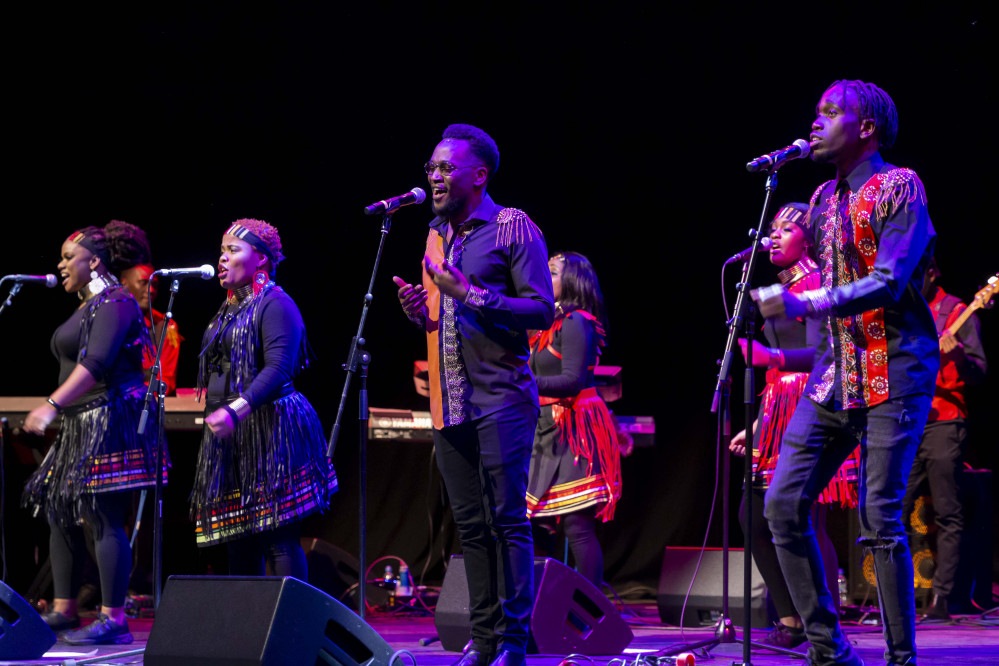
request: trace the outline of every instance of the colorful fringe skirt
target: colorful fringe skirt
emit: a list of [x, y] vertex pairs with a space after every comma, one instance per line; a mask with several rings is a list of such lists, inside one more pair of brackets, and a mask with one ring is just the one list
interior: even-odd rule
[[[157, 420], [155, 409], [151, 409], [144, 435], [136, 434], [146, 392], [145, 385], [137, 384], [109, 390], [105, 395], [85, 404], [64, 408], [60, 432], [36, 472], [28, 479], [22, 499], [22, 504], [46, 515], [48, 519], [69, 526], [85, 521], [92, 523], [96, 506], [95, 494], [155, 486]], [[163, 479], [166, 483], [169, 456], [164, 443]]]
[[[753, 463], [754, 473], [754, 487], [760, 490], [767, 490], [777, 463], [783, 434], [805, 389], [809, 374], [804, 372], [785, 372], [771, 368], [766, 375], [766, 385], [762, 393], [758, 419], [758, 427], [754, 437]], [[845, 508], [855, 508], [858, 502], [859, 446], [847, 458], [828, 485], [820, 494], [817, 502], [830, 504], [838, 503]]]
[[543, 397], [530, 465], [527, 494], [528, 518], [568, 514], [593, 506], [599, 506], [595, 516], [605, 522], [613, 518], [616, 504], [621, 495], [621, 478], [620, 455], [615, 427], [610, 412], [594, 388], [588, 388], [574, 398], [548, 403]]
[[191, 498], [191, 513], [196, 522], [196, 539], [199, 546], [206, 546], [265, 531], [299, 520], [312, 513], [328, 508], [330, 495], [337, 490], [337, 479], [330, 460], [326, 456], [326, 443], [318, 416], [308, 400], [301, 393], [295, 392], [274, 402], [254, 410], [239, 424], [233, 437], [221, 439], [213, 435], [209, 428], [204, 429]]

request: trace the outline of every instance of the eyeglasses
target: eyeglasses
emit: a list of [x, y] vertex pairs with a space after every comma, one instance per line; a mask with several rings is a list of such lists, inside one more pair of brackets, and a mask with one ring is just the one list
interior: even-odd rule
[[443, 161], [438, 163], [428, 162], [424, 165], [424, 169], [427, 175], [432, 175], [435, 171], [439, 170], [442, 176], [449, 176], [454, 170], [464, 168], [485, 166], [481, 164], [467, 165], [456, 166], [447, 161]]

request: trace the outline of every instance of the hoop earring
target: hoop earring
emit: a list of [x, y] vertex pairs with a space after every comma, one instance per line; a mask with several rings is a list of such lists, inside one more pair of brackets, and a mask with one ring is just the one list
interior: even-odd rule
[[264, 270], [259, 270], [254, 273], [252, 284], [254, 296], [258, 295], [270, 281], [270, 275]]

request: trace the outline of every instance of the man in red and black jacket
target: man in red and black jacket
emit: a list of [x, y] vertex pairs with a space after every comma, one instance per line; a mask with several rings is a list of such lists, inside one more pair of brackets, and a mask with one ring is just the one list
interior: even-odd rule
[[954, 334], [947, 330], [967, 307], [955, 296], [948, 294], [937, 285], [941, 273], [933, 260], [929, 265], [924, 282], [923, 294], [931, 309], [940, 339], [941, 360], [928, 419], [909, 479], [904, 502], [904, 515], [908, 518], [912, 513], [916, 492], [923, 481], [928, 481], [937, 529], [936, 567], [932, 582], [933, 598], [926, 614], [931, 619], [949, 619], [948, 597], [952, 591], [959, 560], [960, 543], [964, 522], [956, 474], [962, 465], [964, 448], [967, 435], [966, 419], [968, 415], [965, 387], [981, 382], [988, 367], [980, 337], [978, 319], [972, 314]]

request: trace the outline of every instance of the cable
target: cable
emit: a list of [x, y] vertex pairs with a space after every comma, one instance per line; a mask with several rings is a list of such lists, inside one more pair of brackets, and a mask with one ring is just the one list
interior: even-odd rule
[[681, 608], [680, 623], [680, 633], [681, 641], [686, 642], [684, 627], [684, 618], [688, 602], [692, 591], [693, 585], [700, 568], [707, 545], [708, 538], [715, 511], [720, 483], [719, 480], [721, 469], [721, 456], [722, 438], [717, 438], [716, 453], [716, 467], [715, 478], [710, 509], [703, 540], [693, 574]]
[[417, 660], [414, 654], [408, 650], [404, 649], [400, 649], [393, 653], [390, 658], [388, 662], [388, 666], [392, 666], [397, 660], [401, 660], [401, 657], [408, 656], [414, 666], [417, 664]]

